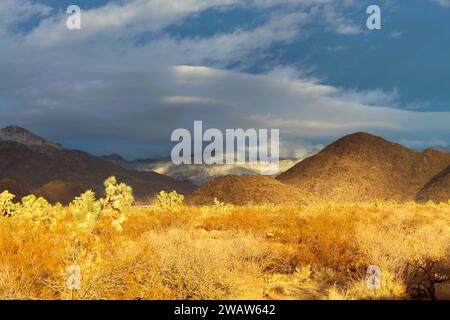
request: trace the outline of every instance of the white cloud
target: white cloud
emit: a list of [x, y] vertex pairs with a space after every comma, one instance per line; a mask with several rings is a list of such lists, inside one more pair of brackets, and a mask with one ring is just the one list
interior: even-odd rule
[[168, 39], [166, 45], [172, 45], [174, 50], [179, 50], [184, 53], [186, 57], [190, 57], [193, 61], [206, 60], [204, 59], [231, 62], [239, 60], [257, 50], [267, 48], [276, 43], [280, 43], [292, 41], [299, 36], [301, 31], [300, 26], [308, 20], [308, 15], [301, 13], [296, 13], [273, 16], [267, 23], [259, 27], [249, 30], [237, 30], [231, 33], [225, 34], [221, 34], [208, 38], [203, 38], [187, 39], [179, 41]]
[[[161, 32], [170, 25], [179, 24], [186, 18], [209, 9], [223, 9], [235, 7], [249, 7], [255, 9], [265, 9], [282, 5], [291, 8], [290, 12], [281, 11], [266, 24], [251, 30], [238, 30], [229, 35], [216, 35], [216, 43], [222, 43], [224, 47], [228, 44], [235, 46], [246, 42], [265, 41], [276, 34], [280, 37], [278, 41], [288, 41], [300, 34], [299, 28], [307, 20], [325, 24], [330, 31], [340, 34], [352, 35], [360, 32], [359, 27], [342, 14], [340, 8], [349, 6], [353, 2], [346, 0], [341, 1], [323, 0], [319, 1], [305, 0], [254, 0], [250, 1], [240, 0], [133, 0], [126, 2], [111, 2], [104, 6], [88, 10], [82, 10], [82, 29], [74, 32], [65, 28], [66, 12], [60, 12], [41, 21], [40, 25], [26, 36], [27, 43], [37, 46], [48, 47], [67, 45], [74, 45], [96, 39], [111, 39], [134, 40], [136, 36], [144, 32]], [[25, 0], [4, 0], [13, 3], [18, 3]]]
[[450, 0], [432, 0], [432, 1], [441, 5], [442, 6], [446, 7], [450, 7]]
[[224, 101], [217, 100], [206, 98], [199, 97], [183, 96], [172, 96], [168, 97], [164, 97], [162, 98], [162, 102], [167, 104], [170, 105], [203, 105], [224, 105], [228, 104]]
[[391, 33], [390, 33], [389, 37], [392, 38], [397, 39], [395, 38], [399, 38], [403, 36], [404, 32], [399, 31], [395, 31]]
[[444, 139], [431, 139], [427, 140], [421, 139], [401, 139], [399, 142], [404, 145], [414, 149], [422, 149], [431, 147], [436, 148], [436, 147], [444, 149], [449, 148], [448, 143], [449, 142]]
[[120, 3], [111, 2], [104, 6], [89, 10], [82, 10], [82, 29], [75, 33], [65, 28], [65, 23], [66, 17], [65, 13], [50, 17], [44, 21], [27, 36], [27, 41], [33, 45], [48, 46], [87, 41], [95, 37], [115, 38], [120, 37], [126, 38], [144, 32], [155, 32], [160, 31], [168, 26], [179, 22], [188, 16], [205, 10], [211, 8], [219, 8], [229, 6], [236, 4], [237, 0], [131, 0], [131, 1]]
[[41, 4], [32, 3], [32, 1], [26, 0], [2, 0], [0, 3], [0, 36], [9, 28], [15, 24], [25, 21], [29, 19], [34, 16], [46, 16], [51, 12], [51, 8], [45, 5]]
[[[65, 30], [63, 14], [49, 16], [35, 29], [24, 37], [14, 33], [5, 34], [0, 53], [0, 95], [17, 101], [15, 108], [0, 108], [1, 123], [22, 125], [57, 140], [68, 141], [74, 145], [92, 146], [92, 150], [103, 152], [122, 151], [131, 156], [147, 156], [150, 151], [167, 152], [171, 130], [181, 127], [189, 127], [194, 120], [203, 120], [208, 127], [226, 128], [247, 127], [266, 128], [277, 127], [281, 129], [283, 145], [286, 154], [293, 154], [296, 145], [308, 145], [306, 140], [329, 139], [348, 133], [362, 130], [401, 138], [412, 133], [437, 136], [449, 136], [450, 112], [434, 113], [397, 110], [398, 91], [386, 92], [379, 90], [363, 92], [323, 85], [320, 80], [308, 78], [308, 72], [289, 65], [276, 66], [265, 74], [256, 75], [237, 70], [222, 70], [223, 66], [241, 62], [246, 59], [255, 60], [256, 55], [275, 44], [289, 42], [304, 36], [304, 28], [313, 18], [328, 16], [323, 22], [336, 32], [351, 33], [352, 22], [342, 17], [331, 1], [307, 1], [281, 0], [291, 5], [306, 6], [309, 10], [277, 11], [261, 24], [252, 28], [242, 28], [210, 36], [175, 38], [163, 32], [150, 41], [136, 45], [135, 36], [146, 31], [160, 31], [206, 9], [243, 5], [240, 1], [224, 0], [208, 1], [198, 0], [134, 1], [115, 3], [85, 12], [83, 32]], [[248, 4], [261, 8], [277, 5], [276, 1], [267, 0]], [[114, 12], [123, 8], [120, 21], [114, 18]], [[1, 2], [0, 15], [6, 11], [6, 6]], [[15, 5], [22, 0], [3, 0]], [[324, 3], [333, 6], [324, 12]], [[123, 150], [113, 149], [121, 142]], [[42, 9], [40, 14], [48, 14], [48, 10]]]

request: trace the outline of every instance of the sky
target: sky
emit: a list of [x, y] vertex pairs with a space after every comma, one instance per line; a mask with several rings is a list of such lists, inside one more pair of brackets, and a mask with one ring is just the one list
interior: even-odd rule
[[[97, 155], [117, 153], [129, 159], [163, 157], [168, 156], [173, 145], [170, 140], [171, 132], [178, 128], [192, 129], [194, 120], [202, 120], [205, 128], [280, 128], [282, 157], [299, 157], [314, 149], [352, 132], [367, 131], [416, 149], [450, 145], [450, 0], [386, 0], [382, 1], [340, 0], [73, 0], [1, 0], [0, 5], [0, 126], [18, 125], [70, 148], [85, 150]], [[369, 30], [366, 25], [367, 7], [373, 3], [381, 8], [382, 25], [380, 30]], [[81, 30], [68, 30], [66, 9], [71, 3], [81, 7]]]

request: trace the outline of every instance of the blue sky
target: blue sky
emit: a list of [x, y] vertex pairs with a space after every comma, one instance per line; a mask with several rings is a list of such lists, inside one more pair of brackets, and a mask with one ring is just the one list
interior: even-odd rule
[[[179, 127], [191, 128], [193, 120], [203, 120], [208, 127], [229, 128], [248, 127], [281, 128], [284, 156], [298, 156], [315, 146], [326, 144], [345, 134], [356, 131], [369, 131], [416, 148], [450, 144], [450, 2], [446, 0], [371, 1], [251, 0], [134, 0], [126, 1], [4, 0], [0, 5], [0, 38], [2, 49], [0, 53], [0, 125], [19, 124], [71, 147], [98, 154], [116, 152], [131, 158], [165, 156], [170, 150], [170, 131]], [[65, 28], [65, 10], [70, 3], [82, 7], [82, 30], [70, 31]], [[380, 5], [382, 12], [382, 30], [366, 29], [366, 8], [371, 4]]]

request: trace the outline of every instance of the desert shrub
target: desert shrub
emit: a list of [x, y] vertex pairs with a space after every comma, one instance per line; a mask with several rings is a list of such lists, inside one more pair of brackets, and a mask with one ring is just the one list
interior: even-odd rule
[[100, 201], [102, 205], [102, 209], [111, 209], [119, 211], [123, 211], [131, 207], [134, 202], [134, 198], [132, 192], [132, 188], [124, 183], [118, 183], [115, 177], [111, 177], [106, 179], [104, 183], [106, 196], [102, 199]]
[[16, 212], [16, 216], [25, 219], [29, 219], [36, 222], [48, 223], [51, 222], [52, 217], [54, 217], [55, 213], [52, 206], [45, 199], [41, 197], [37, 198], [35, 195], [30, 195], [23, 198]]
[[407, 298], [407, 291], [404, 283], [399, 277], [387, 271], [383, 271], [381, 279], [381, 284], [380, 289], [372, 289], [367, 286], [366, 280], [355, 281], [350, 283], [346, 288], [340, 289], [335, 285], [328, 289], [328, 299], [333, 300], [383, 300], [403, 299]]
[[[51, 205], [44, 199], [30, 196], [13, 205], [11, 193], [0, 193], [0, 209], [9, 215], [0, 217], [0, 299], [67, 299], [73, 297], [79, 299], [224, 299], [229, 298], [258, 299], [378, 299], [439, 298], [434, 285], [448, 283], [450, 263], [448, 256], [450, 245], [450, 204], [396, 204], [382, 201], [377, 208], [373, 203], [361, 204], [317, 204], [310, 206], [232, 206], [224, 212], [222, 204], [208, 207], [205, 215], [204, 208], [182, 206], [180, 201], [162, 201], [162, 208], [132, 206], [131, 190], [114, 179], [108, 179], [106, 197], [98, 200], [92, 191], [88, 191], [75, 199], [69, 206]], [[81, 290], [73, 294], [65, 286], [66, 270], [69, 265], [78, 265], [82, 272]], [[377, 265], [381, 268], [382, 286], [380, 290], [368, 289], [365, 281], [367, 265]]]
[[157, 257], [159, 273], [161, 272], [164, 285], [170, 290], [172, 298], [179, 299], [222, 299], [235, 296], [238, 291], [236, 284], [240, 279], [233, 276], [238, 272], [243, 275], [250, 272], [260, 273], [258, 262], [266, 253], [254, 237], [241, 234], [229, 233], [220, 238], [213, 238], [207, 233], [200, 233], [194, 230], [171, 229], [161, 233], [150, 231], [143, 236], [152, 247]]
[[15, 197], [16, 196], [7, 191], [5, 191], [0, 194], [0, 212], [2, 216], [8, 216], [8, 217], [12, 216], [15, 206], [13, 202], [12, 201]]
[[116, 177], [111, 177], [104, 181], [106, 197], [99, 200], [100, 205], [101, 209], [99, 216], [105, 217], [111, 221], [111, 225], [118, 231], [123, 231], [123, 225], [127, 219], [126, 211], [130, 209], [134, 202], [134, 198], [132, 192], [132, 188], [124, 183], [117, 183]]
[[249, 207], [238, 207], [229, 209], [228, 214], [224, 214], [220, 208], [218, 212], [211, 208], [210, 210], [211, 214], [203, 218], [202, 227], [207, 230], [216, 230], [227, 231], [231, 230], [244, 231], [255, 233], [262, 233], [270, 230], [270, 217], [258, 212], [258, 209]]
[[221, 214], [226, 214], [230, 213], [233, 208], [233, 206], [220, 201], [216, 198], [214, 198], [213, 210], [218, 213]]
[[156, 209], [159, 211], [175, 211], [180, 209], [183, 208], [185, 199], [183, 195], [179, 194], [175, 191], [168, 193], [164, 191], [162, 191], [157, 195], [156, 202]]
[[75, 198], [69, 206], [69, 208], [72, 214], [73, 224], [76, 229], [83, 230], [91, 230], [94, 228], [101, 213], [101, 203], [97, 201], [96, 202], [95, 193], [90, 190]]

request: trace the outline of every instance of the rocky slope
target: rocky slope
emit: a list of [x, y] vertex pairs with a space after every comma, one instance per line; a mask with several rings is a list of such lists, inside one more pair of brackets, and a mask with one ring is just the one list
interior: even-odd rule
[[[8, 127], [1, 130], [0, 143], [0, 179], [6, 178], [11, 179], [27, 190], [36, 190], [49, 183], [56, 181], [69, 183], [65, 186], [71, 190], [80, 191], [72, 184], [83, 185], [95, 190], [103, 190], [103, 181], [110, 176], [116, 176], [118, 180], [124, 182], [133, 187], [135, 197], [142, 203], [152, 196], [162, 190], [170, 191], [174, 190], [186, 194], [193, 190], [192, 184], [178, 180], [152, 172], [141, 172], [129, 170], [81, 151], [64, 149], [61, 145], [48, 141], [33, 134], [24, 129], [16, 127]], [[54, 200], [67, 199], [68, 195], [66, 189], [62, 190], [60, 182], [57, 189], [50, 186], [55, 191]], [[44, 190], [49, 190], [49, 186], [45, 186]]]
[[449, 166], [428, 182], [419, 192], [416, 199], [420, 202], [424, 202], [430, 200], [437, 202], [445, 202], [450, 201], [450, 166]]
[[301, 195], [299, 191], [295, 188], [284, 184], [271, 177], [263, 176], [227, 176], [217, 178], [200, 187], [192, 194], [187, 197], [187, 203], [194, 205], [208, 205], [213, 204], [215, 198], [220, 201], [229, 204], [240, 205], [273, 204], [302, 204]]
[[414, 200], [418, 192], [435, 176], [450, 164], [450, 154], [429, 149], [422, 152], [417, 152], [368, 133], [356, 133], [338, 140], [327, 147], [319, 153], [299, 163], [283, 174], [278, 177], [279, 181], [295, 187], [302, 193], [302, 197], [311, 201], [366, 201], [375, 199]]

